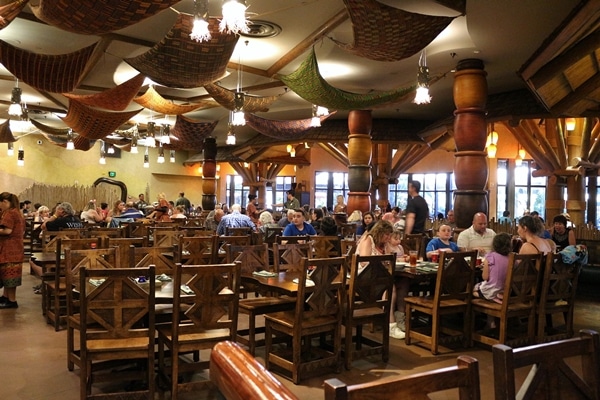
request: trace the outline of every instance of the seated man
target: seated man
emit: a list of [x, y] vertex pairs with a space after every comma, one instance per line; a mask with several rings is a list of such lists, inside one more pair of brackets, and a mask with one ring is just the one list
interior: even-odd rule
[[232, 214], [225, 215], [222, 217], [220, 222], [217, 228], [217, 235], [225, 235], [227, 228], [250, 227], [252, 231], [256, 231], [256, 226], [252, 220], [246, 215], [241, 213], [241, 204], [235, 204], [231, 206]]
[[294, 209], [289, 209], [291, 210], [287, 210], [287, 212], [283, 214], [281, 218], [278, 222], [278, 225], [283, 228], [285, 228], [288, 224], [292, 223], [294, 213]]
[[134, 203], [132, 202], [127, 202], [126, 206], [124, 210], [118, 218], [122, 220], [125, 219], [131, 219], [135, 220], [136, 219], [143, 218], [144, 216], [143, 212], [142, 212], [136, 208]]
[[42, 224], [41, 229], [48, 231], [58, 231], [62, 228], [84, 228], [84, 224], [75, 216], [75, 212], [71, 204], [72, 203], [64, 202], [59, 204], [56, 208], [55, 214]]
[[224, 215], [224, 211], [220, 208], [219, 208], [212, 211], [211, 210], [212, 216], [209, 212], [209, 214], [206, 219], [204, 225], [206, 229], [211, 231], [216, 232], [216, 231], [221, 220]]
[[492, 229], [487, 228], [488, 220], [486, 214], [479, 212], [474, 215], [473, 219], [472, 226], [466, 229], [460, 233], [457, 240], [457, 244], [460, 249], [464, 251], [477, 250], [479, 251], [479, 256], [483, 256], [488, 252], [492, 250], [492, 243], [495, 233]]
[[293, 211], [293, 215], [292, 222], [286, 226], [283, 232], [283, 236], [294, 236], [313, 235], [317, 234], [315, 230], [311, 224], [305, 222], [306, 217], [303, 209], [298, 208]]

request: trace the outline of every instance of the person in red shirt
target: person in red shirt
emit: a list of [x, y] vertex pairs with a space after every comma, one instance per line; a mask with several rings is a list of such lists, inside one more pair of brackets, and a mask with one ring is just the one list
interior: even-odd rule
[[18, 197], [14, 194], [6, 192], [2, 192], [0, 195], [0, 281], [4, 289], [2, 297], [0, 295], [0, 309], [13, 308], [18, 308], [18, 304], [16, 300], [16, 288], [22, 284], [22, 267], [24, 251], [23, 239], [25, 228], [25, 220], [20, 210]]

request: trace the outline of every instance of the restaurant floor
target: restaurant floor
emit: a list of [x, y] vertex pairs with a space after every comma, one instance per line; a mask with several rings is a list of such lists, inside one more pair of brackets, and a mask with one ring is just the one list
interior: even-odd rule
[[[41, 314], [41, 296], [33, 293], [31, 288], [40, 282], [25, 272], [22, 286], [18, 290], [19, 309], [0, 310], [0, 361], [2, 365], [0, 369], [0, 399], [47, 400], [75, 400], [79, 398], [79, 379], [78, 368], [73, 372], [68, 371], [66, 365], [66, 330], [55, 332], [53, 327], [46, 324]], [[388, 364], [382, 363], [380, 357], [372, 357], [367, 360], [357, 360], [350, 371], [343, 370], [340, 374], [328, 373], [316, 378], [307, 379], [296, 385], [276, 375], [287, 387], [301, 399], [323, 399], [322, 381], [334, 377], [348, 383], [361, 383], [394, 376], [402, 376], [447, 366], [454, 365], [456, 357], [461, 354], [467, 354], [479, 359], [482, 399], [487, 400], [493, 399], [493, 371], [490, 348], [476, 347], [469, 349], [458, 349], [454, 351], [445, 348], [441, 348], [441, 354], [434, 356], [427, 350], [416, 345], [406, 346], [403, 340], [391, 339], [390, 359]], [[589, 328], [600, 331], [600, 305], [597, 301], [581, 300], [576, 304], [575, 321], [575, 329]], [[182, 399], [201, 399], [215, 397], [196, 393], [188, 393]], [[455, 394], [439, 393], [434, 399], [449, 399], [456, 398]], [[257, 356], [262, 363], [264, 355], [262, 348], [257, 350]], [[527, 371], [523, 371], [520, 375], [525, 376]]]

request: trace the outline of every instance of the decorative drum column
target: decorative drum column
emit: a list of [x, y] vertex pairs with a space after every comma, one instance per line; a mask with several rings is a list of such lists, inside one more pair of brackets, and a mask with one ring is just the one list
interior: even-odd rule
[[204, 158], [202, 172], [202, 189], [203, 193], [202, 198], [202, 206], [203, 210], [214, 210], [216, 205], [216, 190], [217, 186], [216, 173], [216, 161], [217, 149], [216, 138], [209, 137], [204, 139]]
[[456, 70], [453, 91], [454, 100], [456, 108], [455, 113], [454, 130], [456, 149], [454, 170], [456, 187], [454, 194], [454, 209], [458, 228], [468, 228], [472, 223], [473, 215], [477, 212], [483, 212], [488, 214], [488, 194], [486, 188], [489, 171], [485, 146], [487, 136], [485, 107], [487, 98], [487, 81], [482, 60], [476, 59], [466, 59], [459, 61]]
[[363, 212], [368, 212], [371, 208], [371, 195], [370, 191], [372, 178], [371, 171], [372, 143], [371, 133], [372, 125], [372, 116], [370, 110], [353, 110], [349, 112], [348, 121], [349, 133], [348, 156], [349, 163], [348, 184], [349, 190], [347, 204], [347, 211], [348, 215], [357, 209]]

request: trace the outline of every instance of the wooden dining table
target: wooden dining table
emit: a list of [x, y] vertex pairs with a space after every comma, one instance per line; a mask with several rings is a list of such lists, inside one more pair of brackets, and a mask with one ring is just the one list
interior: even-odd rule
[[284, 295], [295, 297], [298, 291], [298, 284], [294, 282], [295, 279], [299, 279], [302, 273], [299, 271], [281, 271], [275, 276], [267, 277], [254, 274], [252, 275], [248, 275], [242, 274], [241, 279], [242, 284], [247, 283], [261, 287], [266, 292], [273, 292]]

